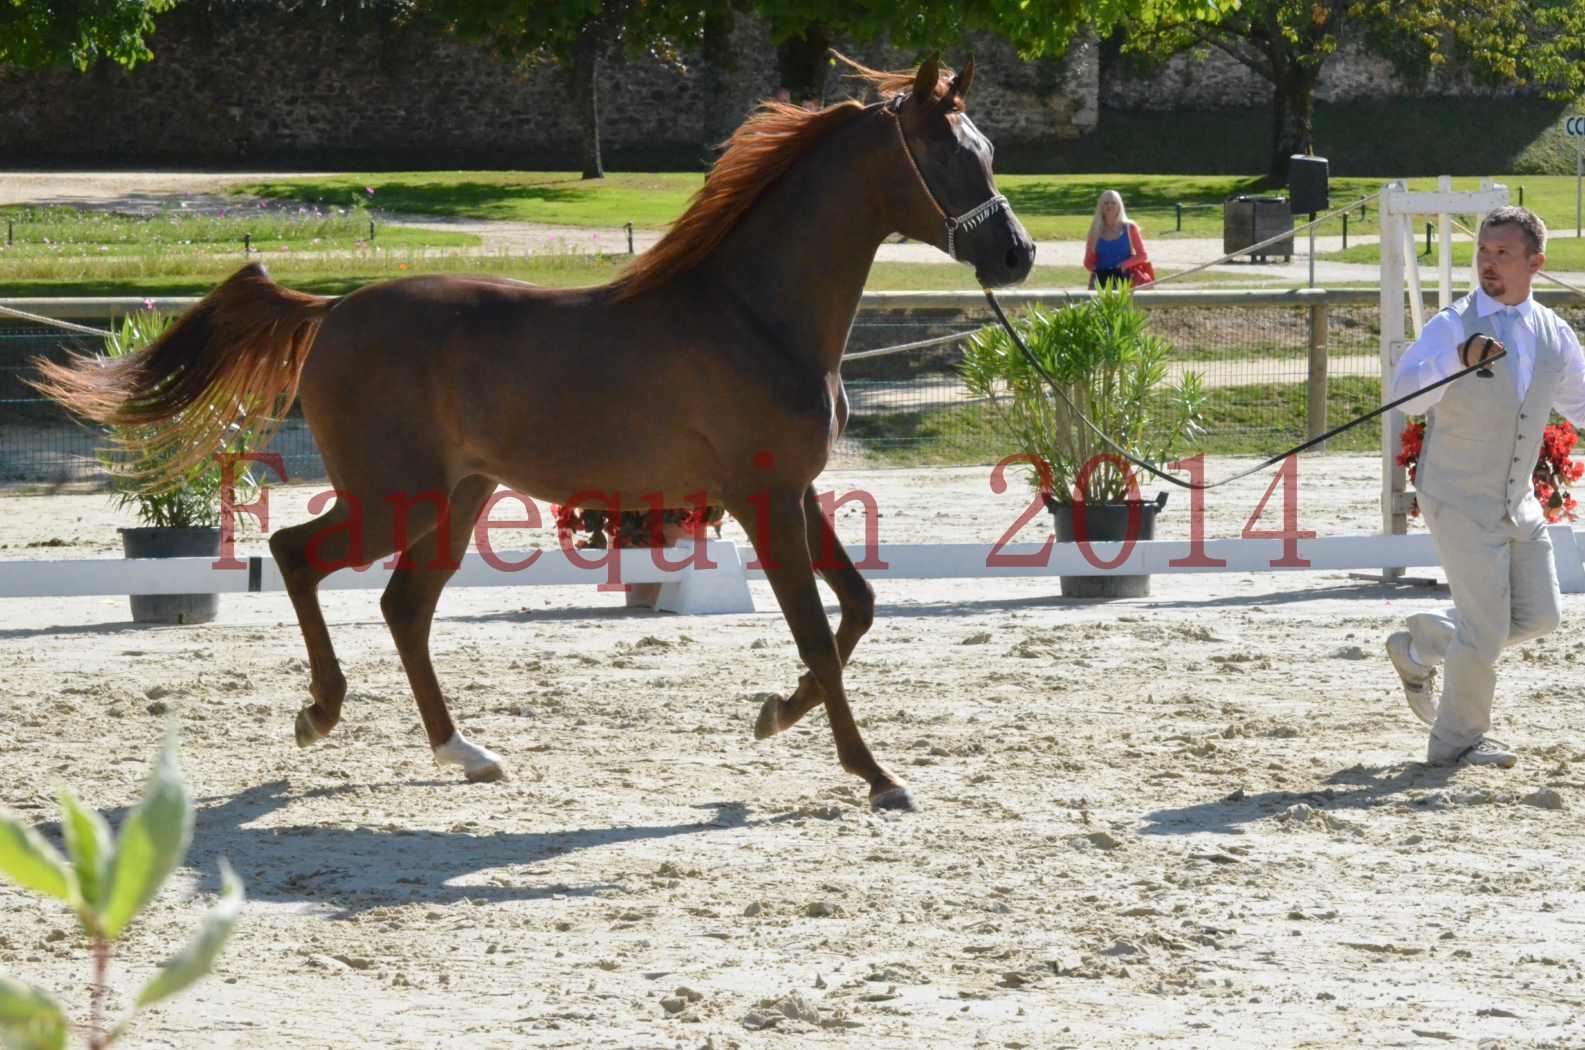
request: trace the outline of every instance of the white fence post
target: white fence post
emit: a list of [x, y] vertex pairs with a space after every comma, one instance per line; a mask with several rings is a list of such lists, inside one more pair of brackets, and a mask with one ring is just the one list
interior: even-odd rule
[[[1397, 360], [1406, 346], [1404, 316], [1404, 271], [1402, 226], [1406, 220], [1397, 211], [1400, 196], [1404, 193], [1404, 183], [1393, 182], [1384, 189], [1380, 202], [1380, 348], [1382, 395], [1386, 401]], [[1395, 462], [1404, 422], [1402, 413], [1395, 410], [1382, 415], [1381, 469], [1383, 534], [1400, 535], [1407, 532], [1406, 477], [1404, 468]], [[1402, 569], [1387, 569], [1388, 576], [1402, 575]]]
[[[682, 614], [753, 613], [755, 608], [748, 585], [746, 572], [737, 544], [729, 542], [707, 543], [706, 552], [715, 569], [701, 571], [691, 566], [678, 581], [663, 583], [655, 606], [657, 610]], [[693, 544], [693, 540], [680, 540], [674, 554], [668, 550], [667, 556], [673, 560]]]

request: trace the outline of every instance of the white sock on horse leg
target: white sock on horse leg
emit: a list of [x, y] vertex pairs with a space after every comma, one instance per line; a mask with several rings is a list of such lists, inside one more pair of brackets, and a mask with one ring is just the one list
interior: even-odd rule
[[461, 765], [468, 774], [493, 766], [499, 767], [501, 763], [500, 757], [488, 749], [475, 744], [465, 738], [460, 731], [454, 731], [453, 735], [445, 742], [433, 748], [433, 755], [437, 765]]

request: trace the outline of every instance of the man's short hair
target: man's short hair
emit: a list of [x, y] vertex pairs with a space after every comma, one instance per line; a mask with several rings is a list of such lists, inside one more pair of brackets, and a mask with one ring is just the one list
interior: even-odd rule
[[1491, 210], [1482, 221], [1480, 230], [1482, 234], [1489, 228], [1504, 226], [1516, 226], [1524, 233], [1528, 247], [1528, 254], [1532, 255], [1545, 251], [1547, 236], [1547, 227], [1542, 219], [1524, 207], [1516, 206], [1504, 206]]

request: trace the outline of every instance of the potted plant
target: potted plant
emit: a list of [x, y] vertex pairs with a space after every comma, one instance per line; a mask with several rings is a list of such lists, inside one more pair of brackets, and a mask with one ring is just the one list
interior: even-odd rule
[[[719, 537], [725, 508], [709, 505], [701, 509], [624, 510], [615, 515], [601, 509], [578, 509], [553, 505], [552, 510], [560, 542], [573, 545], [580, 549], [670, 548], [702, 526], [713, 527]], [[625, 603], [627, 607], [655, 609], [659, 600], [662, 584], [658, 583], [625, 584]]]
[[[135, 510], [140, 526], [119, 529], [126, 558], [219, 557], [221, 544], [220, 507], [222, 477], [219, 463], [214, 457], [199, 462], [170, 484], [149, 492], [143, 480], [159, 472], [160, 460], [156, 454], [125, 452], [135, 445], [133, 431], [114, 427], [109, 429], [113, 448], [101, 456], [110, 476], [116, 507]], [[212, 621], [218, 613], [219, 594], [188, 594], [130, 595], [133, 622], [161, 624], [194, 624]], [[105, 354], [112, 358], [132, 354], [154, 342], [175, 320], [151, 308], [126, 315], [118, 331], [112, 331], [105, 341]], [[237, 503], [252, 502], [259, 486], [244, 462], [235, 473]], [[246, 451], [239, 441], [226, 451]]]
[[[1036, 458], [1048, 469], [1029, 468], [1030, 484], [1042, 491], [1060, 542], [1153, 538], [1155, 514], [1165, 505], [1165, 492], [1149, 503], [1138, 496], [1137, 474], [1078, 415], [1086, 416], [1115, 446], [1146, 462], [1167, 462], [1200, 432], [1206, 394], [1200, 374], [1186, 371], [1175, 381], [1169, 381], [1170, 344], [1147, 331], [1147, 319], [1126, 287], [1104, 289], [1088, 300], [1051, 311], [1034, 305], [1013, 322], [1033, 355], [1066, 395], [1066, 403], [1001, 329], [987, 331], [970, 340], [961, 369], [968, 390], [987, 404], [993, 430], [1006, 441], [1008, 451]], [[1070, 597], [1133, 597], [1149, 595], [1148, 575], [1061, 577], [1062, 595]]]

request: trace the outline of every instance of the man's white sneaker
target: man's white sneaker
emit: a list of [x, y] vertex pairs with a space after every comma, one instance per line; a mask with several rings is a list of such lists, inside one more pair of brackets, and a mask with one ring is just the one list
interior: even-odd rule
[[1428, 764], [1440, 766], [1463, 765], [1490, 765], [1502, 768], [1512, 768], [1517, 762], [1517, 755], [1505, 745], [1493, 739], [1482, 737], [1472, 746], [1451, 754], [1438, 752], [1434, 738], [1428, 747]]
[[1410, 654], [1411, 635], [1406, 631], [1400, 631], [1389, 636], [1385, 644], [1387, 654], [1400, 678], [1408, 705], [1414, 714], [1427, 726], [1435, 724], [1438, 706], [1435, 690], [1436, 684], [1436, 668], [1424, 666], [1413, 660]]
[[1512, 768], [1517, 762], [1517, 755], [1505, 745], [1492, 739], [1484, 737], [1474, 745], [1459, 755], [1458, 760], [1461, 765], [1493, 765], [1503, 768]]

